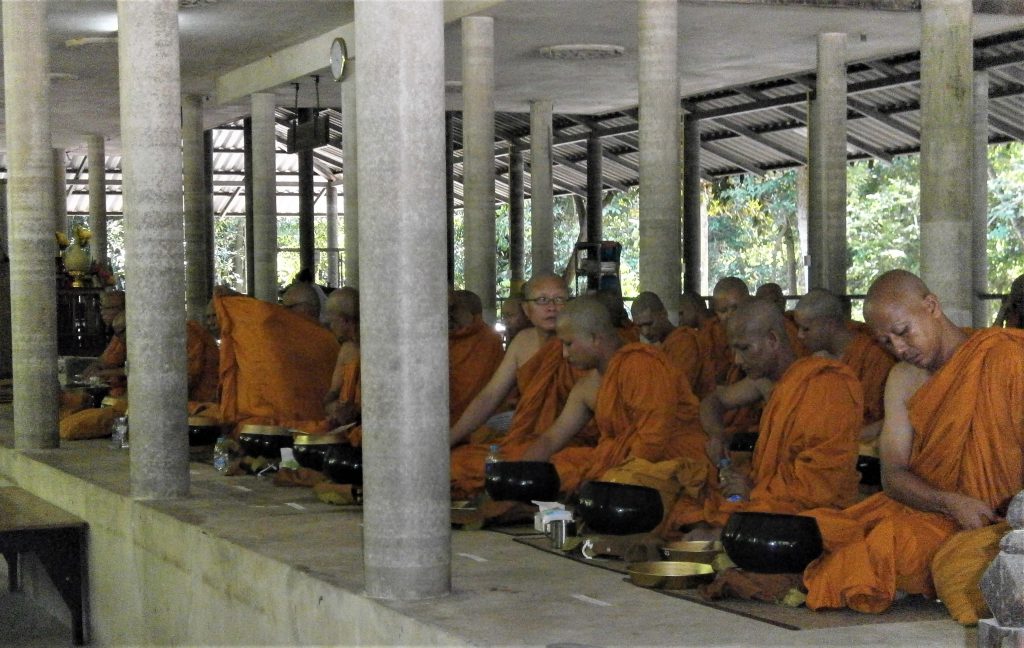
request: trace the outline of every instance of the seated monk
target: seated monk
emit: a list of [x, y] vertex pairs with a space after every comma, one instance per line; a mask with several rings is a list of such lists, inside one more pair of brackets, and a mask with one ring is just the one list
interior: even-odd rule
[[297, 281], [289, 285], [282, 294], [280, 302], [283, 307], [298, 315], [306, 317], [319, 323], [321, 306], [320, 298], [312, 284]]
[[[747, 376], [733, 385], [721, 387], [700, 402], [701, 423], [708, 436], [708, 456], [720, 469], [720, 488], [710, 488], [704, 501], [702, 521], [691, 534], [691, 539], [715, 539], [733, 511], [757, 511], [795, 514], [812, 507], [844, 507], [854, 502], [858, 494], [857, 437], [864, 412], [861, 386], [849, 368], [833, 360], [812, 356], [798, 359], [788, 341], [782, 315], [772, 303], [757, 298], [746, 301], [730, 316], [726, 330], [737, 361]], [[730, 466], [723, 412], [766, 399], [767, 403], [762, 416], [750, 466]], [[693, 510], [673, 510], [673, 523], [683, 526], [695, 522]]]
[[877, 439], [881, 430], [884, 413], [883, 395], [885, 383], [890, 370], [895, 363], [895, 359], [870, 336], [851, 327], [840, 300], [829, 291], [822, 289], [811, 289], [797, 304], [794, 314], [800, 338], [809, 352], [843, 362], [851, 368], [860, 381], [864, 392], [864, 419], [859, 438], [862, 453], [877, 457]]
[[504, 343], [506, 348], [519, 332], [533, 325], [526, 315], [523, 309], [524, 303], [520, 297], [516, 296], [512, 296], [502, 302], [500, 313], [500, 320], [504, 327]]
[[706, 353], [704, 348], [705, 338], [697, 329], [682, 326], [674, 327], [660, 298], [654, 292], [641, 292], [632, 303], [632, 315], [634, 323], [644, 339], [662, 349], [687, 380], [693, 393], [700, 399], [715, 388], [711, 363], [704, 360]]
[[115, 315], [112, 321], [113, 334], [107, 346], [98, 358], [87, 366], [81, 374], [85, 378], [98, 377], [112, 387], [109, 396], [121, 396], [125, 394], [127, 387], [127, 377], [125, 371], [125, 365], [127, 358], [126, 335], [126, 314], [122, 311]]
[[360, 417], [359, 404], [355, 402], [355, 395], [358, 390], [358, 365], [360, 357], [359, 338], [359, 291], [352, 287], [341, 287], [331, 292], [327, 297], [325, 304], [325, 313], [330, 329], [340, 346], [328, 390], [324, 397], [324, 407], [329, 427], [333, 428], [358, 421]]
[[681, 327], [687, 327], [700, 330], [712, 316], [703, 297], [692, 291], [687, 291], [680, 295], [678, 314], [679, 313], [678, 325]]
[[[283, 426], [309, 433], [325, 432], [324, 402], [339, 349], [335, 336], [309, 314], [300, 314], [291, 309], [243, 296], [218, 296], [214, 298], [221, 331], [220, 380], [222, 421]], [[284, 300], [294, 295], [290, 288], [285, 294]]]
[[[848, 607], [863, 612], [877, 613], [886, 610], [901, 591], [935, 597], [932, 560], [941, 547], [946, 560], [967, 562], [968, 557], [945, 551], [944, 544], [962, 536], [960, 530], [981, 530], [999, 520], [998, 510], [1024, 486], [1024, 382], [1019, 379], [1024, 362], [1024, 332], [993, 328], [967, 333], [947, 318], [938, 299], [918, 277], [901, 269], [882, 274], [869, 289], [864, 312], [878, 339], [901, 360], [891, 371], [885, 387], [885, 417], [880, 440], [883, 491], [843, 511], [810, 511], [819, 521], [827, 552], [804, 571], [808, 606], [815, 609]], [[973, 575], [975, 584], [985, 566], [980, 564]], [[999, 541], [999, 534], [992, 534], [990, 547]]]
[[208, 329], [198, 322], [189, 319], [186, 323], [186, 338], [188, 393], [188, 401], [203, 403], [213, 403], [219, 400], [218, 388], [219, 380], [219, 348], [215, 339]]
[[[637, 343], [624, 345], [604, 307], [593, 298], [583, 297], [569, 303], [558, 317], [557, 333], [569, 362], [588, 373], [575, 384], [558, 419], [520, 456], [522, 460], [551, 461], [559, 472], [562, 493], [574, 493], [584, 481], [596, 479], [630, 459], [637, 458], [653, 463], [682, 458], [702, 463], [702, 447], [706, 440], [697, 415], [698, 403], [685, 381], [663, 353], [651, 346]], [[599, 437], [595, 447], [565, 447], [592, 417], [598, 429]]]
[[[519, 388], [519, 400], [507, 433], [497, 441], [505, 459], [516, 459], [538, 434], [550, 425], [562, 409], [574, 384], [585, 372], [573, 368], [563, 357], [561, 342], [554, 335], [557, 316], [568, 299], [568, 289], [561, 277], [551, 274], [533, 276], [524, 286], [524, 311], [533, 326], [520, 332], [509, 346], [501, 363], [488, 383], [466, 409], [461, 418], [452, 426], [450, 440], [454, 447], [451, 455], [452, 493], [455, 500], [475, 496], [484, 486], [484, 464], [489, 448], [486, 442], [464, 443], [502, 404], [513, 390]], [[584, 434], [579, 442], [587, 442]]]
[[759, 286], [755, 292], [754, 296], [765, 300], [775, 305], [778, 310], [784, 314], [786, 313], [786, 299], [783, 291], [781, 287], [778, 283], [770, 282]]
[[635, 325], [629, 318], [619, 289], [602, 288], [594, 294], [597, 300], [606, 307], [610, 315], [613, 325], [624, 343], [640, 342], [640, 335]]
[[500, 364], [504, 354], [501, 335], [483, 320], [481, 299], [468, 289], [449, 292], [449, 397], [450, 425], [459, 420], [466, 408], [489, 381]]
[[[751, 298], [749, 287], [742, 279], [735, 277], [725, 277], [717, 282], [712, 293], [712, 308], [714, 315], [705, 325], [702, 331], [706, 338], [705, 346], [714, 371], [716, 385], [725, 385], [737, 381], [732, 353], [726, 334], [726, 324], [729, 318], [741, 303]], [[730, 373], [734, 376], [730, 382]]]

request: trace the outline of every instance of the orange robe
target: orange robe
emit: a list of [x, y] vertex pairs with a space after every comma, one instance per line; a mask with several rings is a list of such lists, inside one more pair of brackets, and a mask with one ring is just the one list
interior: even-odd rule
[[338, 343], [331, 332], [317, 323], [277, 305], [243, 296], [218, 296], [213, 299], [222, 334], [220, 355], [221, 411], [223, 420], [239, 423], [280, 425], [308, 432], [322, 432], [324, 427], [323, 399], [327, 393], [339, 349]]
[[[814, 507], [844, 507], [857, 500], [859, 477], [856, 468], [858, 446], [857, 438], [862, 422], [863, 398], [859, 382], [848, 367], [838, 362], [815, 356], [795, 360], [776, 385], [761, 417], [758, 437], [750, 464], [752, 488], [746, 501], [728, 503], [716, 488], [710, 490], [704, 503], [704, 520], [715, 526], [723, 526], [734, 511], [757, 511], [795, 514]], [[679, 519], [679, 525], [694, 521]]]
[[634, 457], [654, 463], [684, 457], [703, 460], [707, 439], [699, 423], [699, 403], [684, 379], [665, 354], [651, 345], [637, 343], [624, 346], [615, 353], [602, 377], [596, 400], [594, 420], [600, 436], [595, 447], [568, 447], [554, 454], [551, 460], [559, 472], [562, 492], [574, 492], [584, 481], [599, 478], [607, 471]]
[[214, 402], [218, 400], [219, 357], [219, 350], [216, 341], [210, 333], [196, 321], [188, 320], [186, 324], [186, 337], [188, 392], [188, 400], [200, 402]]
[[714, 368], [711, 362], [705, 358], [709, 355], [706, 348], [707, 338], [700, 334], [700, 330], [687, 327], [677, 327], [661, 342], [661, 347], [672, 362], [683, 374], [690, 386], [691, 390], [698, 399], [705, 397], [713, 391], [715, 386]]
[[[113, 335], [107, 346], [101, 354], [98, 359], [105, 367], [111, 368], [124, 367], [127, 357], [126, 341], [123, 335]], [[112, 376], [106, 380], [111, 388], [109, 394], [111, 396], [123, 396], [126, 392], [127, 384], [127, 380], [126, 376]]]
[[[935, 489], [966, 494], [997, 508], [1024, 487], [1024, 337], [1024, 332], [1005, 329], [983, 329], [972, 335], [908, 401], [908, 413], [914, 433], [908, 468]], [[810, 511], [819, 521], [827, 552], [804, 571], [804, 582], [809, 591], [806, 604], [813, 609], [847, 607], [863, 612], [881, 613], [891, 605], [897, 590], [934, 596], [930, 566], [934, 553], [959, 529], [954, 520], [942, 514], [916, 510], [880, 492], [843, 511]]]
[[844, 351], [841, 361], [851, 368], [860, 381], [864, 392], [864, 410], [863, 425], [874, 423], [884, 418], [884, 390], [889, 371], [895, 363], [895, 359], [887, 352], [871, 337], [858, 332]]
[[[561, 341], [555, 338], [543, 345], [529, 360], [519, 367], [516, 376], [520, 398], [507, 433], [500, 443], [503, 460], [515, 460], [553, 423], [562, 409], [573, 386], [587, 372], [573, 368], [563, 357]], [[484, 462], [489, 450], [488, 444], [469, 444], [458, 445], [451, 451], [451, 482], [453, 499], [464, 499], [482, 490], [484, 483]], [[574, 443], [592, 444], [597, 430], [590, 424], [575, 438]]]
[[734, 366], [734, 359], [732, 351], [729, 346], [724, 324], [716, 315], [705, 322], [699, 333], [704, 339], [703, 348], [705, 352], [705, 362], [709, 363], [709, 369], [714, 377], [714, 385], [724, 385], [729, 384], [729, 374]]
[[629, 320], [620, 327], [616, 327], [616, 331], [618, 334], [621, 341], [625, 344], [635, 343], [640, 341], [640, 335], [639, 330], [633, 322]]
[[[360, 359], [358, 358], [343, 365], [338, 397], [337, 401], [351, 403], [355, 406], [356, 410], [361, 412], [361, 383], [360, 372], [361, 366]], [[348, 442], [354, 446], [361, 446], [362, 433], [361, 423], [348, 430]]]
[[449, 407], [451, 424], [458, 421], [465, 409], [488, 382], [504, 356], [501, 335], [481, 319], [463, 328], [449, 333]]

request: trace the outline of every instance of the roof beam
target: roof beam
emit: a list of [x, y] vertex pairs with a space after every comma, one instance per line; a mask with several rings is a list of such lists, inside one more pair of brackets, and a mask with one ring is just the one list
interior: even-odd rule
[[701, 147], [716, 156], [721, 158], [741, 169], [759, 177], [765, 175], [765, 170], [756, 164], [747, 161], [726, 151], [717, 145], [709, 143], [703, 143]]
[[723, 127], [739, 135], [747, 138], [763, 146], [786, 156], [796, 161], [801, 164], [806, 164], [806, 157], [799, 153], [793, 151], [787, 147], [772, 142], [761, 135], [742, 125], [727, 119], [718, 119], [714, 120]]

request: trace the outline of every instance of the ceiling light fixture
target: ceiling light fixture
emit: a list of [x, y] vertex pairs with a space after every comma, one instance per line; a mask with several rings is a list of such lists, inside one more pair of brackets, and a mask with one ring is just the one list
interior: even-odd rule
[[538, 50], [542, 57], [557, 60], [590, 60], [616, 58], [623, 56], [625, 52], [625, 47], [609, 44], [565, 44], [542, 47]]

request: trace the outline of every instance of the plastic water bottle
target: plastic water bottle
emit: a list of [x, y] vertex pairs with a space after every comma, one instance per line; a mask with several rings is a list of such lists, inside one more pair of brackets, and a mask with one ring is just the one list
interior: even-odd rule
[[220, 435], [217, 440], [214, 447], [213, 464], [215, 470], [222, 473], [227, 471], [230, 457], [227, 445], [227, 439], [225, 435]]
[[[728, 457], [724, 457], [717, 463], [720, 484], [724, 484], [727, 477], [727, 473], [731, 471], [732, 460]], [[727, 501], [734, 502], [738, 502], [743, 500], [743, 496], [739, 494], [727, 494], [725, 498]]]
[[499, 444], [493, 444], [489, 446], [489, 451], [485, 459], [485, 475], [489, 475], [491, 472], [491, 466], [494, 464], [502, 461], [501, 454], [501, 450]]

